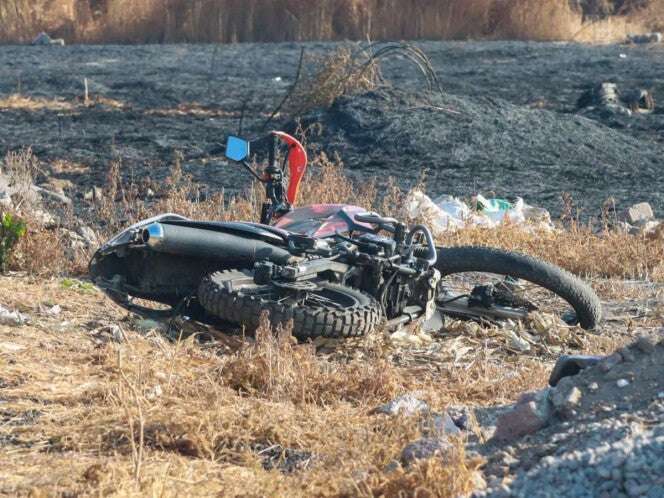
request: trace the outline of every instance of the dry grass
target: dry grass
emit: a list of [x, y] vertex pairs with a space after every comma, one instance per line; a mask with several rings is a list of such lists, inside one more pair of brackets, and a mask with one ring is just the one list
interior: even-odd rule
[[[24, 276], [0, 277], [0, 305], [28, 314], [32, 322], [19, 328], [0, 326], [0, 494], [42, 496], [65, 494], [117, 496], [316, 496], [457, 497], [474, 488], [480, 461], [466, 457], [460, 441], [440, 458], [426, 459], [409, 468], [385, 471], [405, 445], [422, 436], [414, 420], [372, 414], [372, 408], [404, 392], [418, 391], [437, 411], [451, 404], [481, 405], [512, 401], [522, 392], [544, 386], [554, 356], [534, 347], [527, 355], [510, 353], [503, 330], [453, 323], [426, 345], [403, 347], [381, 335], [342, 344], [297, 344], [286, 330], [274, 336], [264, 326], [254, 338], [233, 337], [191, 324], [181, 330], [181, 340], [172, 343], [156, 332], [141, 332], [138, 322], [89, 286], [53, 278]], [[495, 245], [537, 254], [580, 273], [662, 277], [662, 241], [593, 231], [573, 223], [567, 231], [539, 232], [510, 227], [493, 230], [468, 229], [449, 234], [445, 243]], [[183, 175], [176, 157], [170, 179], [162, 185], [124, 184], [119, 180], [119, 164], [112, 165], [103, 198], [89, 212], [104, 235], [140, 218], [168, 210], [199, 218], [250, 219], [257, 216], [262, 193], [256, 188], [238, 197], [197, 199], [197, 186]], [[602, 336], [569, 329], [560, 352], [608, 353], [647, 327], [659, 327], [664, 310], [651, 305], [648, 317], [634, 316], [633, 308], [661, 300], [661, 290], [651, 286], [630, 286], [619, 281], [600, 281], [596, 286], [605, 300], [625, 302], [625, 319], [607, 324]], [[407, 194], [394, 185], [356, 184], [345, 175], [339, 162], [320, 155], [315, 157], [302, 193], [302, 202], [351, 202], [400, 216]], [[59, 265], [48, 251], [56, 243], [33, 231], [17, 255], [43, 264], [43, 268], [29, 268], [24, 258], [16, 264], [37, 273]], [[158, 199], [145, 203], [142, 188], [157, 188]], [[49, 315], [47, 310], [56, 303], [63, 307], [60, 315]], [[211, 336], [213, 340], [199, 343], [198, 335]]]
[[[437, 241], [442, 245], [478, 245], [499, 247], [529, 254], [554, 263], [577, 274], [590, 277], [614, 277], [664, 281], [664, 232], [648, 236], [632, 236], [610, 230], [602, 220], [596, 220], [595, 225], [567, 222], [565, 228], [552, 231], [508, 225], [493, 229], [471, 227], [446, 234]], [[111, 163], [103, 196], [86, 211], [86, 223], [96, 228], [100, 239], [108, 238], [132, 223], [163, 212], [175, 212], [194, 219], [258, 220], [264, 193], [260, 185], [256, 185], [244, 194], [228, 198], [221, 194], [200, 198], [199, 187], [181, 172], [180, 160], [176, 155], [171, 175], [165, 182], [128, 184], [120, 180], [120, 163]], [[379, 186], [373, 181], [356, 183], [347, 176], [339, 159], [331, 159], [322, 153], [312, 156], [309, 170], [301, 188], [299, 204], [328, 203], [344, 203], [357, 205], [405, 220], [408, 192], [401, 190], [392, 179]], [[53, 231], [39, 228], [37, 223], [29, 223], [30, 234], [20, 245], [12, 268], [41, 273], [84, 270], [89, 253], [66, 251], [67, 243]], [[5, 162], [24, 172], [36, 167], [32, 156], [28, 153], [24, 156], [9, 155]], [[145, 193], [149, 188], [157, 194], [155, 200], [145, 201]], [[32, 173], [24, 173], [29, 183]], [[50, 252], [57, 255], [49, 258]]]
[[450, 39], [483, 38], [551, 40], [613, 41], [624, 38], [626, 29], [640, 31], [661, 27], [664, 10], [661, 0], [647, 0], [645, 10], [641, 1], [622, 2], [623, 7], [607, 23], [603, 20], [584, 20], [581, 12], [572, 10], [567, 0], [455, 0], [447, 2], [386, 0], [276, 0], [271, 2], [224, 0], [141, 0], [108, 0], [92, 2], [80, 0], [6, 0], [0, 4], [0, 41], [30, 41], [39, 31], [44, 30], [73, 42], [212, 42], [368, 39]]
[[[12, 300], [2, 299], [4, 306], [18, 306], [33, 317], [33, 324], [17, 329], [0, 326], [0, 360], [2, 364], [3, 398], [0, 455], [2, 462], [0, 493], [42, 495], [61, 492], [118, 496], [151, 494], [163, 490], [164, 496], [220, 494], [224, 496], [377, 496], [399, 496], [398, 489], [409, 490], [405, 496], [421, 496], [427, 489], [431, 496], [455, 496], [470, 489], [472, 475], [480, 462], [465, 459], [461, 446], [449, 453], [444, 461], [424, 461], [409, 470], [386, 474], [383, 469], [420, 431], [412, 421], [369, 414], [375, 405], [411, 388], [424, 389], [437, 407], [445, 396], [436, 392], [432, 379], [413, 375], [378, 358], [334, 363], [316, 356], [310, 347], [293, 345], [286, 336], [275, 338], [265, 332], [233, 354], [218, 356], [214, 343], [201, 348], [192, 339], [172, 344], [155, 335], [141, 336], [95, 291], [62, 288], [60, 281], [45, 282], [3, 278], [2, 285], [14, 293]], [[300, 470], [287, 474], [262, 468], [268, 454], [277, 465], [284, 450], [313, 455]], [[115, 343], [102, 331], [108, 322], [121, 324], [127, 341]], [[38, 306], [61, 302], [65, 311], [57, 318], [38, 314]]]

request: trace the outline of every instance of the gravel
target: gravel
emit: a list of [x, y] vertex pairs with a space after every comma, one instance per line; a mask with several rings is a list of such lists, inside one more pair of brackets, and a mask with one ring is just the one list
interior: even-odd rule
[[[603, 371], [600, 364], [589, 368], [572, 377], [566, 377], [551, 393], [549, 397], [555, 407], [563, 407], [549, 421], [545, 428], [534, 434], [501, 445], [495, 440], [478, 448], [488, 459], [485, 475], [488, 486], [486, 490], [475, 493], [475, 497], [540, 497], [561, 496], [578, 498], [645, 497], [652, 498], [664, 496], [664, 399], [659, 395], [662, 391], [661, 366], [664, 360], [664, 344], [656, 345], [652, 339], [644, 338], [629, 348], [631, 359], [614, 365], [609, 372]], [[644, 344], [650, 345], [649, 352], [645, 352], [639, 347]], [[575, 410], [570, 412], [570, 400]]]

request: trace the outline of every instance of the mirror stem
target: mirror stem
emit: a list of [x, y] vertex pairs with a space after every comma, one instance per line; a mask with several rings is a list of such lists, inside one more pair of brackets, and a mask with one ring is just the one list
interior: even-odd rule
[[247, 162], [248, 161], [242, 161], [241, 163], [258, 181], [263, 182], [263, 180], [260, 175], [258, 175], [255, 171]]

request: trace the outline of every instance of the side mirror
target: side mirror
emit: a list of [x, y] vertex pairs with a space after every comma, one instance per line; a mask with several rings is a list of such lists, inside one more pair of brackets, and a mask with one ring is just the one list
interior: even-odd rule
[[227, 140], [225, 156], [229, 159], [238, 162], [242, 161], [248, 157], [250, 153], [250, 146], [249, 142], [245, 140], [238, 137], [233, 136], [229, 136]]

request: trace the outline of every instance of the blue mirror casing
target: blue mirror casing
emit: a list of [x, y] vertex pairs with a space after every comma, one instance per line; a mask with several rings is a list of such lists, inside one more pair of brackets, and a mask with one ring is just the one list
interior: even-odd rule
[[231, 160], [239, 162], [247, 158], [250, 153], [250, 149], [249, 142], [238, 137], [233, 136], [229, 136], [227, 141], [226, 148], [226, 157]]

